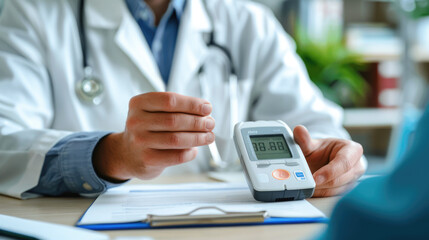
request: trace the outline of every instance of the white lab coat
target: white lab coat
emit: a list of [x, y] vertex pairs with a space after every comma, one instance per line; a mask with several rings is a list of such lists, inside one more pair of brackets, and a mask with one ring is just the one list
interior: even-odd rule
[[[189, 0], [181, 20], [175, 55], [168, 86], [163, 83], [155, 61], [142, 33], [123, 0], [87, 0], [85, 11], [89, 63], [93, 68], [96, 75], [105, 85], [105, 98], [98, 107], [83, 102], [76, 96], [75, 85], [83, 76], [81, 48], [76, 20], [77, 0], [26, 0], [14, 1], [8, 0], [0, 17], [0, 193], [20, 198], [29, 196], [22, 193], [37, 185], [46, 153], [62, 138], [74, 132], [103, 130], [123, 132], [130, 98], [139, 94], [156, 91], [170, 91], [201, 98], [200, 82], [196, 79], [198, 69], [205, 61], [205, 57], [209, 51], [205, 39], [214, 26], [217, 44], [226, 46], [231, 53], [239, 80], [237, 94], [239, 101], [238, 120], [281, 119], [293, 127], [299, 124], [305, 125], [314, 137], [348, 137], [341, 127], [342, 113], [338, 107], [323, 99], [321, 94], [309, 80], [303, 65], [296, 54], [293, 43], [273, 16], [266, 8], [250, 2], [231, 0], [207, 1], [210, 13], [215, 20], [211, 23], [200, 0]], [[206, 71], [210, 78], [204, 83], [211, 92], [206, 98], [213, 104], [213, 116], [216, 121], [215, 135], [223, 158], [234, 158], [235, 151], [230, 137], [229, 98], [226, 84], [215, 64], [206, 64], [212, 68]], [[197, 172], [208, 170], [208, 150], [202, 147], [196, 160], [180, 166], [170, 167], [166, 172]]]

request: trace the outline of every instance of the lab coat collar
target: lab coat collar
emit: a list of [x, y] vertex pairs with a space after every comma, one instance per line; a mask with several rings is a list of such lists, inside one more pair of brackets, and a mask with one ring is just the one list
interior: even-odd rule
[[126, 7], [122, 1], [118, 0], [89, 0], [85, 2], [85, 18], [86, 24], [90, 27], [98, 28], [113, 29], [118, 28], [121, 23], [123, 17], [124, 7]]
[[176, 50], [170, 76], [168, 89], [171, 91], [175, 91], [181, 93], [186, 92], [185, 88], [197, 73], [199, 69], [204, 62], [208, 51], [208, 47], [204, 38], [206, 33], [210, 33], [212, 30], [212, 23], [211, 23], [204, 6], [202, 0], [188, 0], [181, 20], [178, 38], [177, 37]]
[[117, 30], [113, 40], [118, 46], [130, 59], [136, 66], [147, 80], [152, 86], [154, 91], [165, 91], [165, 85], [161, 77], [158, 67], [150, 49], [138, 25], [123, 0], [88, 0], [85, 9], [85, 15], [88, 28], [100, 28]]
[[[92, 27], [101, 28], [105, 28], [110, 29], [119, 27], [123, 17], [124, 10], [129, 11], [124, 1], [118, 0], [90, 0], [85, 2], [85, 6], [86, 20], [88, 26]], [[175, 0], [171, 2], [180, 20], [185, 9], [187, 4], [191, 5], [195, 0]], [[200, 0], [195, 1], [200, 2], [200, 6], [201, 4]]]
[[185, 9], [184, 10], [184, 14], [189, 15], [190, 21], [186, 23], [190, 23], [190, 28], [191, 28], [196, 31], [205, 32], [210, 32], [212, 29], [212, 24], [204, 6], [204, 3], [201, 1], [207, 1], [205, 0], [188, 0], [186, 3]]
[[[88, 27], [111, 29], [117, 29], [115, 40], [117, 44], [130, 58], [152, 85], [155, 91], [165, 91], [166, 87], [161, 77], [159, 70], [149, 47], [139, 27], [133, 18], [127, 7], [125, 2], [121, 0], [87, 0], [85, 8], [85, 16]], [[204, 6], [202, 0], [187, 0], [181, 21], [176, 46], [176, 50], [173, 61], [169, 83], [169, 89], [179, 92], [184, 92], [183, 89], [192, 78], [196, 75], [199, 68], [204, 62], [208, 49], [203, 34], [212, 32], [212, 24]]]
[[[154, 23], [155, 19], [154, 14], [151, 8], [147, 5], [145, 1], [127, 0], [125, 0], [126, 3], [134, 19], [141, 19], [149, 25], [155, 28]], [[186, 2], [185, 0], [171, 0], [169, 8], [172, 8], [175, 13], [178, 20], [180, 21]], [[149, 21], [147, 18], [141, 16], [143, 12], [148, 12], [149, 16]]]

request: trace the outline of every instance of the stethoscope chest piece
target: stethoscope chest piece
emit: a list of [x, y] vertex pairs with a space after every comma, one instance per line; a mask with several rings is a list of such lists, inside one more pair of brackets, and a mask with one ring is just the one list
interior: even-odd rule
[[104, 87], [101, 81], [93, 75], [92, 70], [90, 67], [86, 67], [83, 79], [77, 82], [76, 87], [76, 92], [79, 98], [84, 102], [89, 103], [94, 105], [98, 105], [101, 103], [103, 96], [104, 91]]

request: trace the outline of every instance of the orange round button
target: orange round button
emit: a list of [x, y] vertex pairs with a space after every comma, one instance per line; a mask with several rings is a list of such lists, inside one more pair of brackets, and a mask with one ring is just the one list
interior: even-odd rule
[[290, 177], [290, 173], [286, 170], [282, 169], [277, 169], [273, 171], [272, 174], [273, 177], [278, 180], [285, 180], [289, 178]]

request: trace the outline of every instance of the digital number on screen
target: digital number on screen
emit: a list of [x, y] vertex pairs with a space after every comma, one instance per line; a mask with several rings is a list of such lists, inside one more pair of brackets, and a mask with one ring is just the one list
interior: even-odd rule
[[251, 142], [255, 153], [258, 159], [259, 160], [278, 159], [291, 158], [292, 156], [291, 152], [287, 144], [283, 135], [260, 135], [256, 136], [250, 136]]

